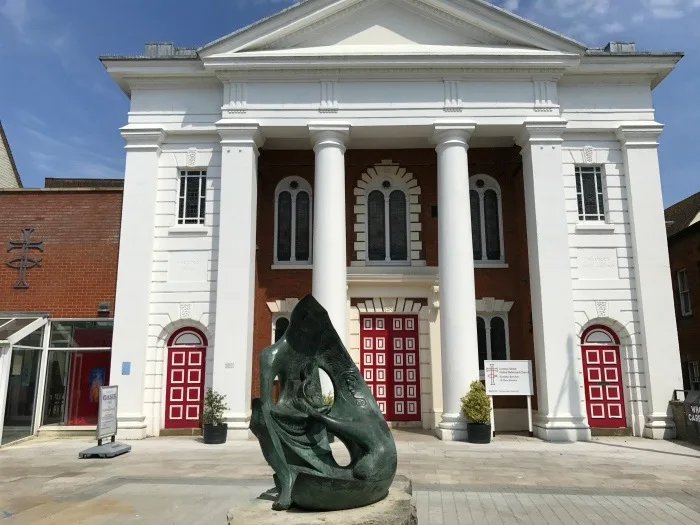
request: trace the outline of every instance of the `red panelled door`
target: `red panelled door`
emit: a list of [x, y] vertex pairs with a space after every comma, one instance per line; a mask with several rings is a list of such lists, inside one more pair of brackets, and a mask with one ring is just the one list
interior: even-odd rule
[[363, 376], [387, 421], [421, 421], [420, 398], [419, 338], [418, 317], [414, 315], [382, 315], [361, 315], [361, 368]]
[[188, 428], [197, 428], [201, 426], [200, 418], [203, 403], [206, 348], [170, 347], [168, 353], [166, 386], [165, 429]]
[[582, 356], [585, 392], [589, 425], [593, 428], [626, 428], [625, 406], [619, 346], [617, 339], [607, 329], [595, 328], [591, 331], [586, 331], [582, 339]]

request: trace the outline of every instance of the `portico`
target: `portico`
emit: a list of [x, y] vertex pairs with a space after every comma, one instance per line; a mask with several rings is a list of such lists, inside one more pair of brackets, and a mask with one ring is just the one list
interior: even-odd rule
[[[227, 395], [230, 436], [248, 437], [251, 397], [257, 394], [257, 354], [282, 334], [294, 301], [311, 292], [326, 309], [388, 419], [435, 430], [442, 439], [464, 439], [466, 430], [459, 404], [471, 381], [483, 378], [484, 359], [531, 359], [537, 377], [535, 434], [547, 440], [586, 440], [597, 414], [634, 434], [667, 437], [674, 431], [661, 394], [648, 394], [681, 379], [679, 362], [651, 355], [645, 340], [658, 341], [658, 329], [672, 334], [672, 318], [653, 325], [645, 313], [671, 301], [659, 259], [652, 266], [636, 262], [636, 257], [664, 239], [632, 236], [638, 245], [630, 249], [631, 212], [661, 207], [657, 186], [629, 182], [637, 177], [659, 178], [655, 140], [645, 140], [660, 128], [654, 121], [650, 92], [671, 70], [679, 57], [595, 50], [476, 0], [457, 5], [436, 0], [309, 0], [267, 20], [194, 50], [148, 45], [145, 57], [105, 57], [106, 67], [131, 98], [129, 122], [122, 131], [127, 141], [127, 184], [149, 172], [154, 179], [135, 188], [151, 207], [132, 214], [126, 199], [122, 239], [130, 261], [149, 262], [119, 276], [112, 370], [128, 359], [143, 363], [142, 377], [122, 379], [142, 389], [124, 404], [123, 427], [143, 436], [159, 433], [171, 404], [165, 390], [167, 340], [175, 330], [190, 327], [206, 342], [206, 384]], [[610, 331], [607, 350], [618, 356], [604, 378], [582, 378], [591, 358], [582, 348], [592, 326]], [[506, 400], [496, 405], [497, 425], [515, 430], [526, 421], [524, 406]], [[119, 322], [119, 312], [134, 289], [151, 306], [146, 319]], [[146, 349], [136, 345], [133, 322], [139, 325]], [[153, 224], [153, 239], [139, 229], [140, 223]], [[613, 385], [621, 398], [608, 397], [603, 385]], [[650, 289], [639, 293], [638, 270]], [[140, 241], [129, 245], [128, 230]]]

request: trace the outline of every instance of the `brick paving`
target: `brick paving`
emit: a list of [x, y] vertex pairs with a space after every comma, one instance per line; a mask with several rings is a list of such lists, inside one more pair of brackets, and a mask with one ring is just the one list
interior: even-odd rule
[[[553, 444], [529, 438], [502, 436], [489, 445], [442, 442], [424, 433], [395, 432], [399, 454], [399, 473], [412, 478], [420, 525], [507, 524], [599, 524], [700, 524], [700, 450], [681, 443], [629, 438], [599, 438], [589, 443]], [[6, 523], [69, 525], [116, 525], [124, 523], [173, 524], [224, 524], [227, 508], [260, 495], [271, 486], [270, 473], [254, 440], [209, 447], [191, 438], [160, 438], [132, 442], [132, 453], [110, 460], [78, 460], [77, 453], [91, 444], [88, 440], [36, 440], [0, 449], [0, 520]], [[345, 455], [341, 444], [333, 445], [339, 460]]]

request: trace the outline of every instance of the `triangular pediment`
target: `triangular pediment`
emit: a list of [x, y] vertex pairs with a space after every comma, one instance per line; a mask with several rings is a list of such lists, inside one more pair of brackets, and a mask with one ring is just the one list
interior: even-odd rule
[[428, 13], [415, 8], [404, 2], [387, 1], [383, 2], [366, 3], [355, 11], [337, 19], [329, 20], [310, 30], [294, 33], [276, 42], [268, 44], [268, 49], [274, 46], [298, 48], [332, 46], [366, 46], [427, 45], [457, 46], [464, 45], [507, 45], [512, 42], [482, 30], [476, 26], [438, 17], [433, 13]]
[[436, 46], [482, 48], [513, 48], [570, 53], [583, 53], [585, 46], [481, 0], [306, 0], [288, 9], [209, 44], [200, 49], [201, 56], [206, 57], [237, 54], [244, 52], [268, 52], [327, 48], [329, 53], [355, 48], [392, 49], [409, 46]]

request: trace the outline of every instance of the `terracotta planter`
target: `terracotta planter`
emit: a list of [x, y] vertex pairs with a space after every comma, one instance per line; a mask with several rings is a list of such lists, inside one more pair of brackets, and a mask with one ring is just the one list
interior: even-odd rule
[[203, 442], [206, 444], [222, 444], [226, 442], [227, 434], [227, 424], [219, 425], [205, 424], [202, 426], [202, 430]]
[[467, 425], [467, 440], [469, 443], [482, 444], [490, 444], [492, 432], [490, 423], [485, 424], [468, 422]]

